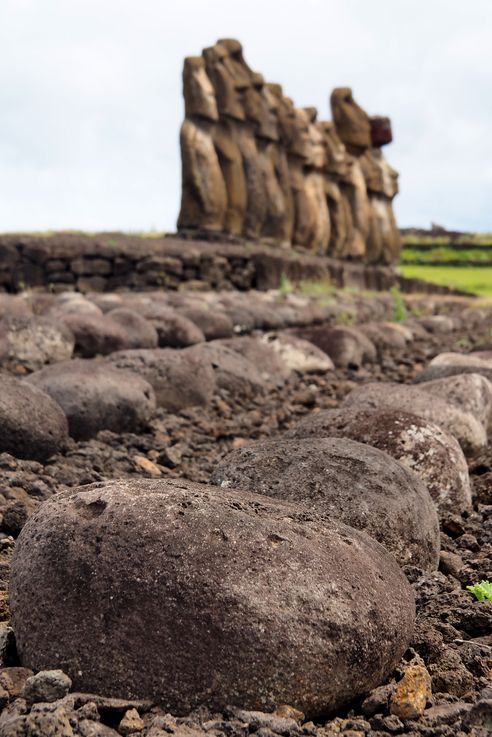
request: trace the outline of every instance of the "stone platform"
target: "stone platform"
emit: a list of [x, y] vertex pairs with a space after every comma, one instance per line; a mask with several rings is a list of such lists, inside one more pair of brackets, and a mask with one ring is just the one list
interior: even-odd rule
[[338, 288], [351, 287], [370, 290], [387, 290], [396, 285], [404, 292], [457, 293], [448, 288], [402, 277], [393, 267], [375, 266], [308, 254], [300, 250], [278, 248], [259, 243], [226, 241], [220, 242], [183, 238], [173, 235], [154, 237], [117, 233], [60, 233], [50, 234], [8, 234], [0, 236], [0, 291], [17, 292], [27, 288], [44, 287], [56, 292], [74, 288], [82, 292], [127, 289], [178, 289], [185, 284], [190, 288], [249, 290], [279, 288], [284, 277], [295, 283], [303, 281], [325, 281]]

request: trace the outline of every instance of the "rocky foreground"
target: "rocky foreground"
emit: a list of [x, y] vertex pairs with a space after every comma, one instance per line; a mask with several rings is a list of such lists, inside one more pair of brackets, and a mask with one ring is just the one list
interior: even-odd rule
[[11, 736], [221, 735], [266, 737], [308, 735], [487, 735], [492, 728], [492, 601], [477, 601], [465, 587], [492, 577], [492, 456], [487, 440], [492, 418], [492, 311], [456, 300], [413, 299], [408, 318], [389, 295], [366, 297], [341, 293], [319, 299], [273, 293], [132, 293], [92, 295], [36, 293], [0, 297], [0, 531], [1, 599], [0, 735]]

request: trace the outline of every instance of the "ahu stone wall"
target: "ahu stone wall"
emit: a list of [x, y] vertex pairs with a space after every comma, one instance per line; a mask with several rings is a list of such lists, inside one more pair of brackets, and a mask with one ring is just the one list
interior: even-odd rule
[[261, 74], [252, 71], [245, 61], [241, 44], [235, 39], [221, 39], [213, 46], [203, 50], [202, 55], [185, 59], [183, 73], [185, 116], [180, 135], [182, 166], [182, 198], [177, 230], [195, 235], [226, 234], [277, 245], [303, 247], [314, 254], [374, 264], [393, 264], [399, 260], [400, 238], [391, 203], [398, 190], [398, 176], [385, 159], [381, 148], [393, 140], [389, 117], [370, 116], [354, 101], [350, 88], [335, 88], [330, 99], [332, 120], [318, 120], [316, 108], [297, 108], [278, 84], [267, 83]]

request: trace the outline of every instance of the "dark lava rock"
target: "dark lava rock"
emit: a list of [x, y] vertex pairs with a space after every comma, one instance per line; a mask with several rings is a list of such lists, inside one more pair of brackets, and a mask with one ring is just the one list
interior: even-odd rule
[[108, 317], [122, 327], [127, 336], [127, 347], [130, 349], [149, 349], [156, 348], [158, 344], [158, 336], [157, 331], [153, 325], [136, 311], [122, 307], [114, 309], [107, 313]]
[[463, 374], [479, 374], [492, 382], [492, 367], [473, 364], [456, 364], [452, 365], [448, 364], [431, 364], [417, 374], [414, 380], [415, 383], [429, 382], [430, 381]]
[[232, 397], [252, 397], [259, 394], [264, 394], [268, 386], [268, 383], [254, 364], [246, 358], [230, 348], [214, 341], [197, 345], [186, 349], [186, 353], [201, 361], [211, 363], [215, 373], [218, 389], [226, 391]]
[[233, 322], [229, 316], [223, 312], [206, 308], [194, 307], [189, 307], [179, 310], [179, 313], [199, 327], [207, 340], [211, 340], [225, 338], [230, 338], [234, 333], [234, 326]]
[[277, 352], [267, 343], [257, 337], [247, 336], [240, 336], [225, 340], [221, 340], [219, 344], [231, 349], [251, 362], [257, 369], [265, 380], [274, 382], [280, 385], [289, 377], [290, 371]]
[[68, 440], [68, 431], [67, 418], [57, 402], [41, 389], [6, 374], [0, 374], [0, 452], [7, 452], [18, 458], [45, 460], [62, 449]]
[[388, 382], [375, 382], [362, 385], [353, 390], [344, 400], [342, 406], [363, 409], [399, 410], [411, 413], [423, 418], [437, 425], [457, 439], [466, 455], [474, 455], [487, 445], [487, 434], [483, 425], [470, 413], [462, 410], [454, 404], [438, 396], [434, 396], [419, 386], [399, 384]]
[[32, 374], [25, 380], [26, 384], [37, 387], [51, 396], [62, 408], [68, 420], [70, 436], [77, 439], [87, 439], [106, 429], [119, 433], [124, 432], [133, 432], [146, 426], [155, 411], [155, 396], [151, 385], [140, 376], [129, 371], [124, 371], [97, 360], [77, 359], [59, 363]]
[[129, 340], [126, 332], [120, 324], [106, 316], [73, 313], [65, 315], [62, 319], [64, 324], [70, 328], [75, 338], [75, 350], [82, 357], [89, 358], [99, 355], [106, 355], [115, 351], [124, 349], [129, 346]]
[[299, 337], [309, 341], [322, 350], [331, 358], [336, 367], [359, 367], [366, 360], [374, 360], [376, 353], [376, 349], [369, 339], [360, 332], [353, 328], [320, 326], [309, 328], [303, 328], [296, 330], [295, 334]]
[[301, 503], [322, 523], [338, 518], [345, 523], [368, 533], [391, 551], [401, 565], [415, 565], [423, 569], [437, 569], [439, 549], [439, 530], [436, 509], [424, 484], [417, 475], [378, 449], [345, 438], [275, 440], [257, 442], [232, 451], [222, 460], [212, 475], [212, 482], [225, 489], [234, 488], [245, 489], [283, 500]]
[[285, 435], [290, 438], [325, 437], [345, 437], [378, 448], [416, 472], [425, 483], [432, 498], [442, 512], [460, 513], [471, 508], [471, 490], [466, 459], [456, 439], [435, 424], [415, 415], [402, 411], [360, 409], [355, 405], [308, 414]]
[[164, 347], [181, 348], [191, 346], [204, 341], [205, 337], [203, 331], [193, 322], [173, 309], [166, 306], [150, 302], [142, 304], [137, 303], [133, 306], [139, 313], [152, 323], [156, 330], [158, 335], [158, 343], [159, 347]]
[[60, 668], [72, 678], [76, 689], [123, 698], [145, 698], [160, 702], [165, 709], [181, 714], [201, 704], [219, 710], [231, 705], [253, 710], [272, 710], [277, 704], [288, 703], [311, 717], [328, 712], [379, 685], [392, 670], [409, 643], [414, 621], [413, 591], [392, 557], [370, 537], [335, 520], [318, 523], [298, 505], [276, 501], [243, 491], [222, 490], [185, 481], [128, 480], [95, 484], [55, 495], [25, 525], [14, 551], [10, 592], [13, 625], [21, 661], [37, 669]]
[[118, 368], [130, 370], [142, 376], [154, 389], [157, 404], [171, 412], [176, 412], [186, 407], [193, 406], [206, 406], [211, 400], [216, 384], [215, 374], [210, 362], [195, 356], [184, 350], [166, 349], [142, 350], [119, 351], [108, 357], [107, 361]]

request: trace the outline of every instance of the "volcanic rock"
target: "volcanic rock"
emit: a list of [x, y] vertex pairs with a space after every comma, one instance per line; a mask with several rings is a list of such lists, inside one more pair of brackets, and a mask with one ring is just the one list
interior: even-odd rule
[[441, 512], [461, 513], [471, 507], [471, 490], [466, 459], [456, 439], [435, 424], [415, 415], [397, 410], [376, 410], [360, 409], [355, 405], [308, 414], [285, 435], [290, 438], [325, 437], [345, 437], [378, 448], [416, 472], [425, 483], [432, 498]]
[[250, 397], [263, 394], [267, 388], [268, 384], [254, 364], [243, 356], [218, 342], [203, 343], [186, 349], [186, 353], [201, 361], [205, 361], [211, 364], [214, 370], [218, 389], [226, 392], [232, 397]]
[[29, 385], [37, 387], [51, 396], [64, 411], [68, 421], [70, 435], [76, 439], [86, 439], [94, 436], [101, 430], [107, 429], [117, 433], [126, 432], [133, 432], [145, 426], [154, 414], [155, 408], [155, 396], [151, 385], [140, 376], [129, 371], [124, 371], [97, 360], [76, 359], [71, 361], [61, 362], [31, 374], [24, 382]]
[[84, 358], [91, 358], [97, 355], [106, 355], [115, 351], [124, 349], [129, 346], [130, 341], [124, 328], [117, 322], [106, 316], [76, 313], [67, 315], [62, 318], [64, 324], [68, 326], [75, 337], [75, 351]]
[[45, 364], [71, 359], [74, 347], [74, 338], [72, 332], [61, 323], [47, 317], [32, 316], [3, 319], [0, 323], [0, 363], [18, 363], [28, 366], [31, 370], [39, 369]]
[[311, 342], [330, 357], [336, 367], [359, 367], [366, 360], [374, 360], [376, 353], [376, 349], [369, 339], [360, 332], [353, 328], [321, 326], [317, 327], [297, 329], [295, 335]]
[[466, 455], [473, 455], [487, 445], [487, 435], [483, 426], [473, 415], [460, 409], [455, 405], [438, 396], [431, 396], [429, 392], [422, 390], [420, 386], [399, 384], [387, 382], [381, 383], [374, 382], [363, 385], [353, 390], [344, 400], [342, 406], [347, 407], [356, 407], [360, 409], [399, 410], [414, 414], [437, 425], [457, 439]]
[[117, 368], [129, 370], [140, 375], [153, 387], [157, 405], [166, 409], [171, 412], [177, 412], [186, 407], [199, 405], [204, 406], [210, 402], [216, 386], [215, 374], [210, 361], [195, 356], [184, 350], [178, 350], [170, 349], [138, 350], [123, 351], [111, 354], [106, 360]]
[[109, 318], [120, 325], [126, 333], [127, 339], [127, 347], [130, 349], [149, 349], [156, 348], [158, 344], [158, 336], [157, 331], [153, 325], [136, 311], [122, 307], [114, 309], [107, 313]]
[[262, 335], [260, 339], [277, 352], [285, 366], [291, 371], [297, 371], [300, 373], [324, 373], [334, 369], [334, 364], [330, 357], [312, 343], [289, 333], [279, 332], [277, 333], [266, 333]]
[[203, 333], [207, 341], [210, 340], [225, 338], [230, 338], [234, 333], [234, 324], [230, 317], [226, 314], [213, 309], [194, 307], [188, 307], [179, 311], [180, 314], [194, 323]]
[[59, 405], [46, 393], [40, 389], [16, 378], [5, 374], [0, 374], [0, 452], [7, 452], [18, 458], [45, 460], [63, 448], [68, 439], [68, 429], [66, 417]]
[[219, 464], [212, 475], [211, 481], [223, 488], [246, 489], [278, 499], [300, 503], [322, 522], [338, 519], [351, 526], [365, 531], [386, 547], [402, 565], [411, 564], [430, 571], [438, 566], [439, 532], [436, 510], [425, 485], [417, 475], [381, 451], [345, 438], [304, 439], [276, 439], [256, 442], [231, 451]]
[[419, 388], [452, 404], [475, 417], [487, 429], [492, 424], [492, 383], [486, 378], [478, 373], [470, 373], [451, 376], [420, 383]]
[[72, 678], [75, 689], [123, 698], [145, 698], [159, 702], [164, 708], [180, 715], [201, 704], [220, 711], [230, 704], [244, 709], [270, 711], [283, 702], [314, 718], [373, 689], [391, 672], [410, 641], [414, 617], [413, 592], [394, 560], [380, 545], [361, 532], [330, 519], [319, 524], [301, 507], [241, 491], [221, 490], [181, 480], [161, 481], [135, 479], [99, 483], [60, 493], [48, 500], [25, 526], [15, 548], [10, 593], [13, 626], [21, 661], [35, 669], [60, 668]]

